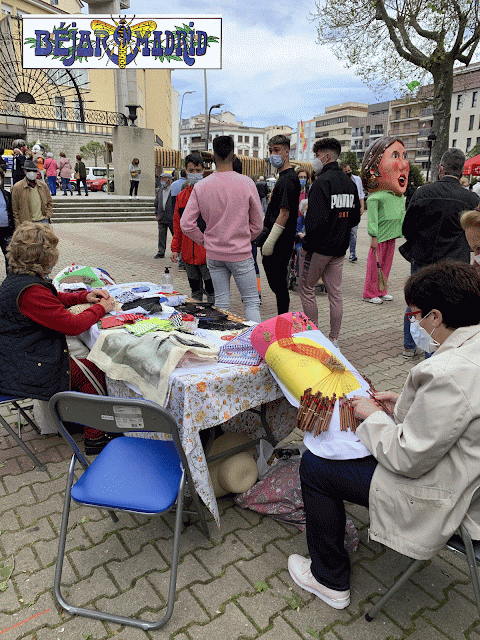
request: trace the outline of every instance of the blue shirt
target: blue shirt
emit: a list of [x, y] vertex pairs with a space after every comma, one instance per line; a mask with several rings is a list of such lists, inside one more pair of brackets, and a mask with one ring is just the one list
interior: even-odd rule
[[8, 213], [6, 201], [2, 191], [0, 190], [0, 227], [8, 227], [9, 225]]
[[181, 177], [181, 178], [173, 182], [171, 186], [171, 190], [170, 193], [172, 197], [176, 197], [179, 194], [186, 179], [186, 178]]

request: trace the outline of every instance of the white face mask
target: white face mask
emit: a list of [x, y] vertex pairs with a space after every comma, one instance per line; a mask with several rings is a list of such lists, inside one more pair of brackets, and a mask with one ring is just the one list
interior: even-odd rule
[[31, 171], [27, 172], [26, 171], [26, 175], [27, 179], [31, 180], [35, 180], [37, 175], [37, 172]]
[[189, 182], [194, 184], [203, 178], [203, 174], [201, 173], [187, 173], [187, 178]]
[[[419, 319], [415, 319], [413, 323], [410, 324], [410, 333], [412, 338], [417, 346], [424, 351], [428, 353], [431, 353], [437, 350], [439, 343], [433, 339], [432, 335], [435, 328], [432, 331], [430, 335], [425, 328], [421, 327]], [[423, 321], [431, 312], [421, 319]]]
[[480, 265], [480, 254], [479, 254], [475, 256], [474, 255], [474, 260], [476, 263]]
[[315, 173], [318, 173], [322, 171], [324, 165], [323, 164], [322, 160], [319, 158], [315, 157], [312, 161], [312, 166]]

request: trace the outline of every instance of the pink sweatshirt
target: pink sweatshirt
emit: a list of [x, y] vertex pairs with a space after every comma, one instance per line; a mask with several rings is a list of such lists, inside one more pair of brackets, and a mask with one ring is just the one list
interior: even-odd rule
[[[182, 232], [196, 242], [205, 247], [207, 259], [222, 261], [238, 262], [248, 259], [252, 254], [251, 241], [255, 239], [263, 228], [263, 212], [255, 184], [251, 178], [233, 171], [214, 173], [198, 182], [194, 187], [180, 222]], [[207, 226], [203, 234], [198, 227], [197, 220], [201, 214]]]

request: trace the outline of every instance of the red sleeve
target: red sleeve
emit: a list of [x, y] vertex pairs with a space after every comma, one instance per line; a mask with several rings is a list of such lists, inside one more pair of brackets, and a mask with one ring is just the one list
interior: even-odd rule
[[[89, 328], [105, 315], [105, 308], [99, 302], [78, 315], [74, 315], [66, 309], [61, 299], [56, 297], [50, 290], [41, 285], [35, 285], [26, 289], [21, 295], [18, 304], [22, 314], [41, 325], [67, 335], [78, 335]], [[78, 301], [78, 294], [58, 294], [62, 296], [74, 296]], [[75, 300], [69, 304], [75, 304]]]
[[69, 307], [78, 304], [82, 304], [87, 302], [86, 298], [88, 294], [87, 290], [80, 290], [76, 292], [58, 292], [57, 294], [60, 301], [65, 307]]
[[179, 198], [177, 195], [175, 206], [173, 221], [174, 235], [172, 239], [171, 246], [171, 251], [177, 253], [181, 251], [183, 236], [180, 225], [179, 202]]

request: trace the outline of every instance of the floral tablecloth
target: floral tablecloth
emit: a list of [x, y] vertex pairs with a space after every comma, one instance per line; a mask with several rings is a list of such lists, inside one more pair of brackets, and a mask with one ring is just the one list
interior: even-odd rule
[[[171, 374], [168, 394], [165, 408], [169, 410], [179, 425], [182, 441], [197, 492], [219, 525], [218, 509], [200, 437], [200, 431], [222, 423], [224, 429], [243, 432], [255, 438], [265, 434], [258, 416], [244, 412], [265, 403], [272, 403], [267, 406], [267, 420], [278, 439], [285, 437], [294, 428], [296, 411], [285, 399], [281, 390], [271, 374], [267, 365], [263, 362], [258, 366], [250, 366], [218, 364], [177, 369]], [[138, 393], [121, 381], [113, 380], [107, 377], [108, 394], [117, 397], [139, 397]]]

